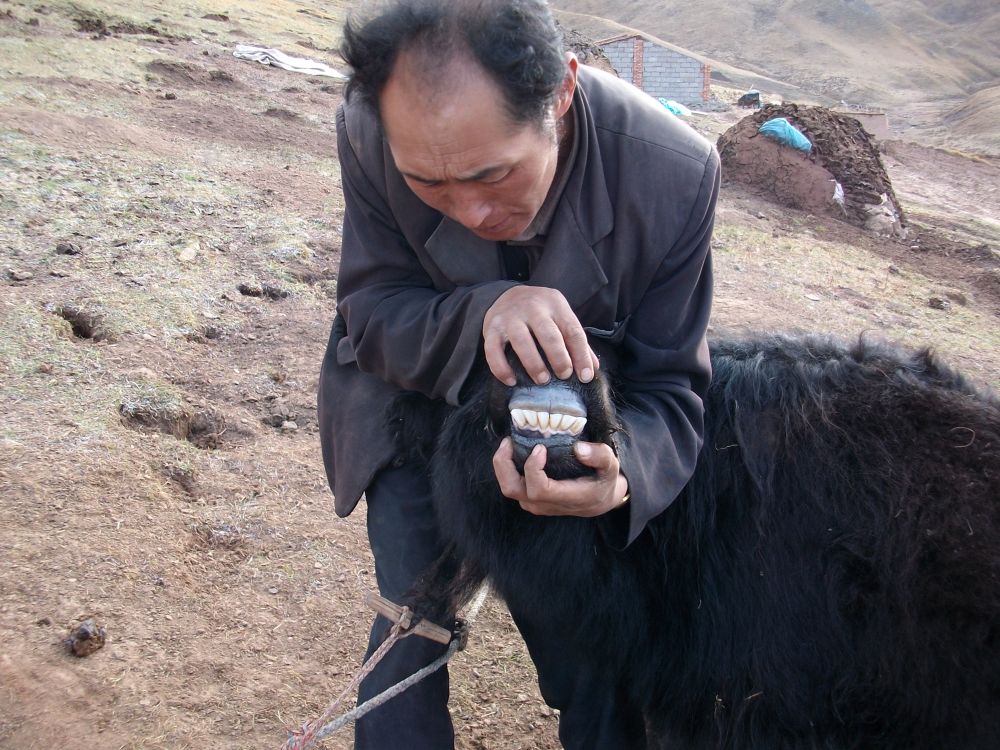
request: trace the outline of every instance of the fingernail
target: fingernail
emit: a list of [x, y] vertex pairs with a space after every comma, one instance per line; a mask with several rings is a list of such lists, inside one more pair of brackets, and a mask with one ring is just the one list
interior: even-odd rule
[[592, 448], [589, 444], [581, 442], [577, 442], [574, 446], [577, 456], [585, 458], [590, 456], [592, 452]]
[[594, 376], [594, 371], [590, 368], [584, 368], [581, 373], [580, 380], [585, 383], [591, 381]]
[[537, 456], [541, 455], [545, 448], [540, 444], [536, 444], [532, 450], [531, 455], [533, 456]]
[[536, 384], [542, 385], [548, 383], [550, 379], [550, 376], [548, 372], [544, 372], [539, 375], [535, 380]]

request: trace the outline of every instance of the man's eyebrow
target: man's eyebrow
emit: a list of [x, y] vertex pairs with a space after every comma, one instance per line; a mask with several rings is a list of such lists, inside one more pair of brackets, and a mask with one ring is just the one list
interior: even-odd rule
[[507, 168], [503, 165], [493, 165], [480, 170], [471, 175], [457, 178], [458, 182], [470, 182], [477, 181], [490, 176]]
[[401, 170], [401, 174], [405, 177], [412, 179], [418, 182], [430, 184], [440, 182], [440, 180], [429, 178], [422, 176], [409, 172]]
[[[482, 169], [470, 175], [456, 178], [456, 182], [473, 182], [483, 179], [508, 168], [504, 165], [493, 165]], [[440, 183], [442, 180], [430, 178], [401, 170], [401, 174], [420, 183], [431, 184]]]

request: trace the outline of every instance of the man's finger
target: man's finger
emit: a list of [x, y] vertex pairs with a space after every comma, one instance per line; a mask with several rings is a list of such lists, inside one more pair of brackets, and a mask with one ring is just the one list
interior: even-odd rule
[[534, 336], [544, 353], [552, 372], [560, 379], [567, 379], [574, 371], [573, 361], [565, 340], [563, 331], [554, 320], [547, 318], [538, 322], [532, 329]]
[[496, 378], [507, 385], [513, 387], [516, 383], [516, 378], [505, 353], [506, 343], [501, 336], [491, 336], [484, 340], [484, 353], [489, 369]]
[[502, 494], [507, 497], [518, 501], [526, 499], [527, 495], [524, 479], [518, 471], [513, 461], [513, 448], [510, 438], [504, 438], [493, 457], [493, 468]]
[[537, 348], [535, 340], [530, 330], [526, 327], [511, 333], [509, 342], [513, 350], [524, 369], [536, 384], [543, 385], [549, 382], [551, 376], [548, 368]]
[[544, 445], [538, 444], [533, 449], [526, 460], [523, 467], [525, 492], [528, 499], [532, 501], [542, 497], [551, 498], [553, 491], [557, 489], [557, 485], [544, 471], [547, 458], [547, 453]]
[[575, 455], [580, 463], [596, 470], [599, 475], [613, 474], [617, 476], [620, 466], [619, 461], [611, 447], [603, 443], [594, 443], [579, 441], [573, 445]]
[[590, 352], [591, 360], [594, 373], [596, 373], [600, 368], [600, 360], [596, 353], [591, 349]]
[[[590, 382], [594, 376], [595, 370], [594, 361], [596, 357], [592, 351], [585, 332], [579, 322], [574, 318], [569, 325], [564, 326], [562, 330], [562, 336], [571, 359], [572, 371], [576, 372], [578, 379], [584, 383]], [[565, 378], [569, 376], [570, 372], [566, 372]]]

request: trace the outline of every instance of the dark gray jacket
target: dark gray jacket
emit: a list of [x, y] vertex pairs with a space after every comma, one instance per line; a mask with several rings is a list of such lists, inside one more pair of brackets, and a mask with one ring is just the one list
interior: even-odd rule
[[[692, 474], [701, 442], [704, 394], [711, 374], [705, 335], [711, 306], [710, 238], [719, 183], [719, 157], [711, 145], [649, 97], [612, 76], [581, 65], [573, 107], [577, 117], [577, 155], [529, 284], [560, 289], [600, 349], [603, 364], [611, 356], [629, 402], [622, 414], [627, 433], [620, 446], [622, 469], [629, 481], [631, 501], [614, 525], [617, 546], [633, 541], [650, 519], [672, 502]], [[338, 290], [339, 312], [347, 323], [332, 330], [320, 377], [319, 416], [323, 456], [338, 515], [349, 515], [377, 471], [395, 458], [392, 443], [383, 418], [387, 402], [403, 388], [455, 403], [481, 347], [483, 316], [499, 295], [517, 282], [504, 280], [498, 243], [481, 239], [422, 203], [409, 189], [396, 169], [377, 119], [362, 105], [347, 101], [337, 115], [338, 145], [346, 209]]]

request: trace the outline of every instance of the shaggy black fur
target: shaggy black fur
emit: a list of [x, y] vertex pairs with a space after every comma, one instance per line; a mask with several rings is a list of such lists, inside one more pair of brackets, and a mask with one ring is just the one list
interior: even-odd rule
[[[622, 675], [668, 748], [784, 750], [995, 750], [1000, 747], [1000, 400], [975, 387], [926, 352], [909, 353], [863, 340], [850, 348], [825, 338], [772, 337], [713, 345], [714, 380], [706, 402], [706, 436], [696, 473], [680, 497], [623, 552], [607, 546], [594, 519], [533, 517], [499, 494], [490, 459], [508, 425], [503, 385], [485, 376], [463, 407], [446, 413], [431, 461], [439, 522], [453, 546], [422, 590], [417, 606], [433, 616], [452, 611], [485, 575], [508, 603], [543, 614], [549, 627], [584, 642], [611, 675]], [[406, 427], [424, 409], [418, 400], [397, 404], [401, 440], [412, 447], [416, 439]], [[613, 441], [614, 414], [591, 414]]]

